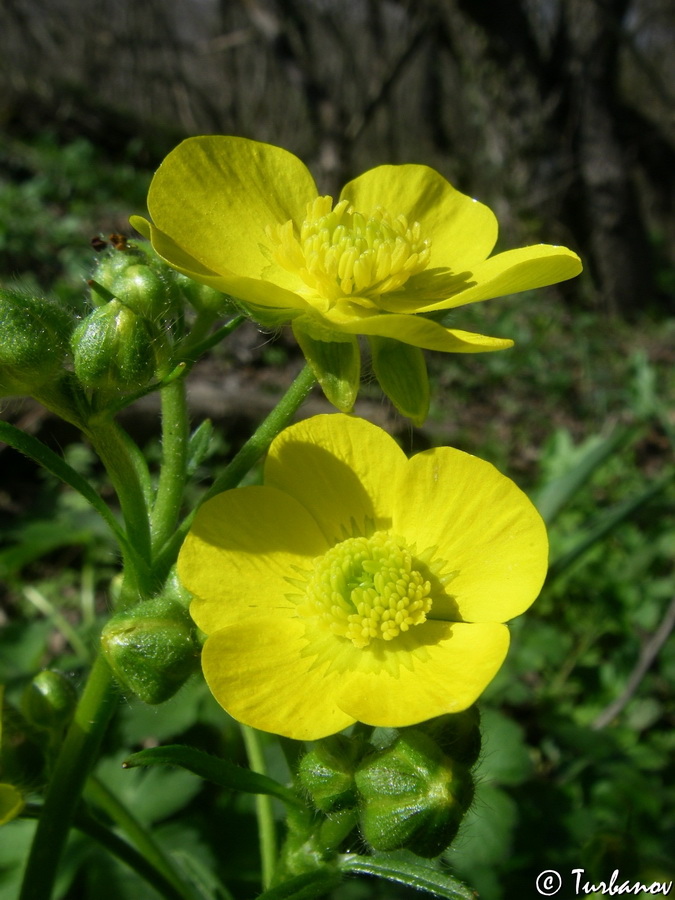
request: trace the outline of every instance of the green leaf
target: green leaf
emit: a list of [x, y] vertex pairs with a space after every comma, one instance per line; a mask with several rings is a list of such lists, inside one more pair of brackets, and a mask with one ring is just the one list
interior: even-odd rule
[[0, 422], [0, 440], [32, 459], [81, 494], [101, 516], [109, 527], [121, 547], [135, 558], [135, 552], [129, 543], [125, 533], [110, 509], [86, 480], [61, 457], [33, 436], [27, 434], [9, 423]]
[[258, 900], [317, 900], [339, 884], [341, 880], [340, 872], [326, 868], [297, 876], [259, 895]]
[[341, 871], [348, 873], [373, 875], [430, 893], [448, 900], [475, 900], [475, 893], [467, 886], [441, 869], [423, 861], [391, 854], [374, 857], [351, 855], [342, 856], [339, 864]]
[[186, 473], [189, 478], [194, 475], [198, 467], [204, 460], [208, 452], [214, 429], [211, 420], [205, 419], [195, 430], [192, 434], [189, 439], [187, 455], [187, 469]]
[[273, 779], [185, 745], [168, 745], [162, 747], [152, 748], [133, 754], [122, 764], [124, 768], [154, 765], [166, 765], [179, 766], [206, 780], [231, 790], [274, 796], [289, 805], [304, 808], [302, 803], [291, 790]]
[[552, 560], [548, 574], [547, 585], [560, 575], [582, 556], [591, 547], [603, 539], [616, 527], [624, 521], [630, 518], [636, 511], [662, 492], [675, 476], [675, 470], [667, 473], [639, 494], [615, 505], [609, 509], [593, 524], [583, 533], [577, 543], [571, 548], [556, 558]]
[[587, 483], [594, 473], [604, 462], [621, 449], [641, 431], [640, 426], [619, 426], [605, 438], [593, 443], [581, 456], [573, 467], [541, 488], [534, 496], [533, 501], [545, 522], [550, 525], [567, 502]]

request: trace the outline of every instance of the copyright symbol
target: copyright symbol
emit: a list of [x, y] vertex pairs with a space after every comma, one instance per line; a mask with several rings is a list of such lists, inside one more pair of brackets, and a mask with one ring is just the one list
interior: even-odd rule
[[559, 891], [562, 886], [562, 879], [559, 873], [555, 870], [546, 870], [538, 874], [535, 885], [537, 890], [540, 895], [547, 896], [553, 896]]

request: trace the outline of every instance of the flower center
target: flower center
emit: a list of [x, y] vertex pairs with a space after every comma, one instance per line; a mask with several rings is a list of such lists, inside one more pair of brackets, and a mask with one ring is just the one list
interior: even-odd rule
[[421, 238], [421, 226], [417, 221], [409, 225], [405, 215], [393, 217], [381, 207], [376, 208], [368, 218], [352, 208], [346, 199], [339, 201], [333, 210], [331, 196], [321, 196], [308, 204], [306, 217], [297, 236], [292, 219], [280, 226], [268, 226], [266, 232], [273, 242], [273, 257], [280, 266], [299, 275], [302, 280], [322, 297], [333, 302], [345, 297], [372, 297], [400, 288], [410, 277], [426, 268], [430, 258], [430, 240]]
[[430, 582], [415, 567], [415, 561], [403, 542], [383, 532], [376, 532], [370, 537], [354, 537], [343, 541], [315, 560], [306, 586], [305, 599], [298, 609], [300, 616], [318, 618], [332, 633], [350, 639], [356, 647], [364, 648], [375, 638], [391, 640], [414, 625], [423, 623], [432, 606]]

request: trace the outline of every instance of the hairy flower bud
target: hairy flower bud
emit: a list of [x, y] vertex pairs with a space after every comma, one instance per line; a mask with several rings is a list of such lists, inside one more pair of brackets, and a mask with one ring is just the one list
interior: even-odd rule
[[158, 336], [150, 323], [135, 313], [118, 300], [114, 300], [94, 310], [83, 320], [73, 334], [71, 343], [74, 356], [74, 367], [76, 376], [85, 387], [116, 391], [132, 391], [144, 386], [153, 378], [156, 370], [156, 356]]
[[55, 377], [62, 368], [64, 359], [68, 351], [68, 341], [73, 325], [72, 317], [56, 303], [13, 290], [0, 289], [0, 396], [11, 394], [27, 395]]
[[53, 670], [45, 669], [36, 675], [24, 691], [21, 701], [21, 708], [24, 715], [31, 724], [39, 728], [51, 731], [61, 731], [69, 722], [77, 701], [77, 693], [71, 681], [63, 674]]
[[104, 627], [101, 638], [103, 651], [110, 666], [120, 684], [148, 704], [157, 704], [169, 700], [199, 666], [199, 646], [189, 614], [181, 604], [169, 598], [161, 596], [140, 603], [134, 609], [114, 615]]
[[128, 307], [141, 317], [154, 321], [167, 317], [176, 306], [178, 295], [176, 285], [167, 278], [161, 278], [150, 266], [139, 264], [126, 267], [112, 282], [111, 292]]
[[473, 798], [473, 781], [468, 767], [443, 754], [437, 743], [419, 728], [404, 729], [390, 746], [368, 758], [357, 768], [355, 778], [361, 801], [360, 827], [365, 839], [374, 849], [386, 851], [406, 848], [421, 856], [430, 858], [436, 856], [450, 845]]
[[363, 753], [363, 744], [339, 734], [319, 741], [301, 760], [299, 770], [300, 782], [308, 792], [315, 806], [324, 813], [328, 813], [354, 806], [357, 800], [354, 778], [355, 769]]

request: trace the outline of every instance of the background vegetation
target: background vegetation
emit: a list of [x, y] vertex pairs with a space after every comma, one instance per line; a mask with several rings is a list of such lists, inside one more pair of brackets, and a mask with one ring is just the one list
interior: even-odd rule
[[[451, 358], [430, 354], [435, 401], [428, 424], [414, 432], [386, 408], [375, 385], [368, 385], [357, 410], [391, 429], [409, 450], [446, 442], [493, 460], [532, 494], [551, 526], [552, 570], [541, 600], [512, 626], [513, 652], [482, 703], [485, 736], [476, 802], [446, 861], [488, 900], [534, 895], [534, 879], [541, 870], [583, 868], [597, 881], [618, 867], [625, 879], [671, 880], [675, 822], [675, 642], [675, 514], [673, 476], [675, 357], [675, 58], [675, 13], [666, 0], [390, 0], [151, 0], [105, 8], [79, 0], [6, 0], [0, 15], [0, 284], [21, 283], [79, 308], [94, 259], [90, 238], [128, 229], [127, 214], [142, 211], [152, 169], [182, 136], [199, 133], [235, 133], [283, 145], [307, 161], [325, 191], [379, 162], [426, 162], [496, 210], [502, 228], [501, 247], [539, 241], [564, 243], [579, 251], [587, 265], [583, 277], [561, 287], [457, 310], [457, 327], [516, 338], [516, 349], [494, 355]], [[109, 602], [116, 561], [106, 535], [81, 500], [6, 447], [0, 447], [0, 579], [0, 683], [7, 685], [3, 764], [28, 788], [41, 786], [45, 763], [18, 713], [22, 689], [39, 669], [49, 664], [80, 680]], [[132, 750], [165, 741], [190, 741], [210, 751], [244, 756], [236, 731], [197, 680], [160, 708], [122, 701], [98, 775], [205, 883], [216, 870], [238, 897], [255, 896], [258, 877], [253, 806], [177, 771], [124, 772], [118, 762]], [[193, 374], [193, 418], [213, 417], [217, 436], [199, 475], [209, 481], [299, 368], [299, 357], [287, 335], [263, 334], [251, 326]], [[151, 890], [75, 831], [57, 893], [64, 900], [153, 897]], [[88, 477], [101, 478], [95, 459], [70, 430], [27, 401], [4, 401], [3, 416], [39, 435]], [[24, 819], [1, 829], [0, 898], [12, 900], [33, 824]], [[157, 456], [156, 409], [149, 398], [128, 412], [124, 424]], [[395, 896], [394, 888], [365, 880], [340, 887], [339, 898]], [[273, 772], [283, 777], [283, 761], [272, 758]], [[314, 396], [305, 411], [324, 409]]]

